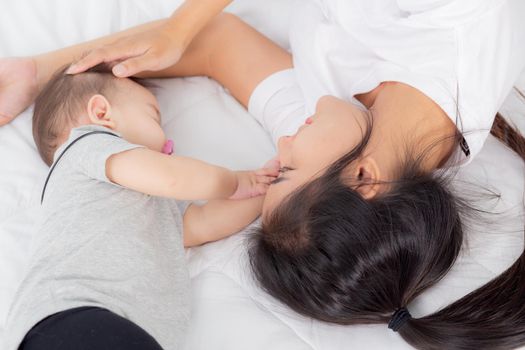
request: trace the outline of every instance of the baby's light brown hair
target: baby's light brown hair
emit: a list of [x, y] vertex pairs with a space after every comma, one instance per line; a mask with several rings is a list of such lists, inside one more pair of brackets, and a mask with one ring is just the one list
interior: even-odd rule
[[105, 65], [96, 66], [87, 72], [75, 75], [69, 75], [65, 73], [69, 65], [61, 68], [56, 72], [37, 97], [35, 103], [33, 117], [33, 136], [40, 156], [49, 167], [53, 162], [54, 154], [65, 136], [69, 135], [69, 131], [77, 124], [79, 117], [86, 108], [89, 100], [94, 94], [100, 94], [111, 100], [116, 91], [116, 84], [117, 78], [112, 75]]
[[[111, 72], [111, 66], [103, 62], [84, 73], [73, 75], [65, 74], [70, 65], [66, 65], [58, 69], [36, 98], [33, 116], [33, 137], [41, 157], [48, 166], [52, 165], [54, 155], [59, 146], [67, 137], [71, 129], [77, 126], [82, 113], [87, 112], [87, 106], [90, 98], [97, 94], [103, 95], [110, 103], [114, 102], [121, 86], [117, 82], [123, 79], [115, 77]], [[157, 88], [156, 84], [137, 78], [129, 79], [145, 88]]]

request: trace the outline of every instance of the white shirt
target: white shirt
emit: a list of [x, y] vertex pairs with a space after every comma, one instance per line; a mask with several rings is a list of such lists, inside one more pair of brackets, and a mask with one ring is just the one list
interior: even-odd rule
[[494, 117], [525, 65], [525, 0], [301, 0], [293, 16], [290, 32], [290, 39], [296, 75], [305, 98], [307, 113], [313, 113], [318, 99], [325, 95], [331, 95], [359, 104], [354, 95], [369, 92], [384, 81], [398, 81], [416, 88], [437, 103], [456, 124], [459, 130], [463, 132], [472, 156], [479, 152], [490, 130]]

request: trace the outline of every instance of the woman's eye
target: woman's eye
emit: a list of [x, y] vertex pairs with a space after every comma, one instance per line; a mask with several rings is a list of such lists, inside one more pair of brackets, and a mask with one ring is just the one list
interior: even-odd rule
[[284, 173], [291, 170], [295, 170], [289, 167], [282, 167], [279, 169], [279, 173]]
[[280, 174], [278, 178], [277, 178], [271, 182], [272, 185], [276, 184], [287, 179], [283, 176], [281, 175], [284, 173], [291, 170], [296, 170], [290, 167], [285, 167], [287, 166], [279, 168], [279, 172]]

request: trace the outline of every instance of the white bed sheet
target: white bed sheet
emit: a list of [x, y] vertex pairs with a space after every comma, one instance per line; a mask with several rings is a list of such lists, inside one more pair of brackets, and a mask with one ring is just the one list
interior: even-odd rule
[[[260, 291], [251, 279], [243, 246], [246, 231], [222, 241], [189, 250], [187, 254], [193, 287], [192, 318], [186, 348], [191, 350], [218, 349], [334, 350], [344, 348], [367, 349], [410, 349], [398, 335], [388, 330], [385, 325], [344, 327], [325, 324], [298, 316]], [[460, 178], [501, 192], [501, 200], [483, 201], [483, 207], [491, 211], [503, 213], [486, 218], [494, 224], [479, 224], [469, 231], [469, 245], [447, 277], [417, 300], [410, 308], [414, 316], [427, 314], [462, 296], [498, 274], [513, 262], [523, 247], [523, 181], [524, 167], [522, 161], [490, 137], [483, 151], [473, 163], [461, 171]], [[258, 167], [275, 153], [270, 138], [236, 101], [218, 84], [206, 78], [159, 80], [161, 87], [157, 93], [162, 111], [166, 132], [175, 140], [177, 153], [195, 157], [236, 169]], [[146, 21], [169, 15], [180, 1], [102, 0], [25, 0], [13, 1], [1, 0], [0, 25], [0, 56], [29, 55], [75, 43]], [[41, 186], [47, 170], [37, 155], [31, 134], [31, 109], [9, 125], [0, 129], [0, 192], [2, 196], [0, 203], [0, 338], [9, 304], [23, 275], [31, 240]], [[268, 0], [263, 3], [253, 0], [239, 0], [230, 9], [287, 48], [287, 22], [294, 0]], [[512, 93], [502, 111], [513, 118], [525, 131], [525, 108], [517, 93]], [[474, 187], [459, 182], [458, 191], [467, 192]], [[518, 84], [525, 88], [525, 73]]]

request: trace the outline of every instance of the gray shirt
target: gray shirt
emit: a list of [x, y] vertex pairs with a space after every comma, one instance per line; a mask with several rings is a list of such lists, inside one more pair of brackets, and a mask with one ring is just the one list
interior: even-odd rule
[[[102, 134], [93, 134], [85, 137], [73, 145], [64, 155], [51, 175], [46, 191], [28, 273], [18, 290], [7, 321], [8, 350], [17, 348], [25, 335], [34, 325], [47, 316], [68, 309], [83, 306], [95, 306], [105, 308], [134, 322], [155, 338], [165, 350], [181, 348], [184, 332], [188, 324], [190, 299], [188, 274], [185, 263], [182, 233], [182, 213], [188, 204], [169, 199], [151, 196], [121, 187], [110, 182], [106, 177], [105, 162], [111, 155], [138, 147], [119, 137]], [[96, 130], [110, 131], [102, 127], [84, 126], [71, 131], [70, 140], [55, 153], [60, 154], [71, 141], [88, 132]]]

